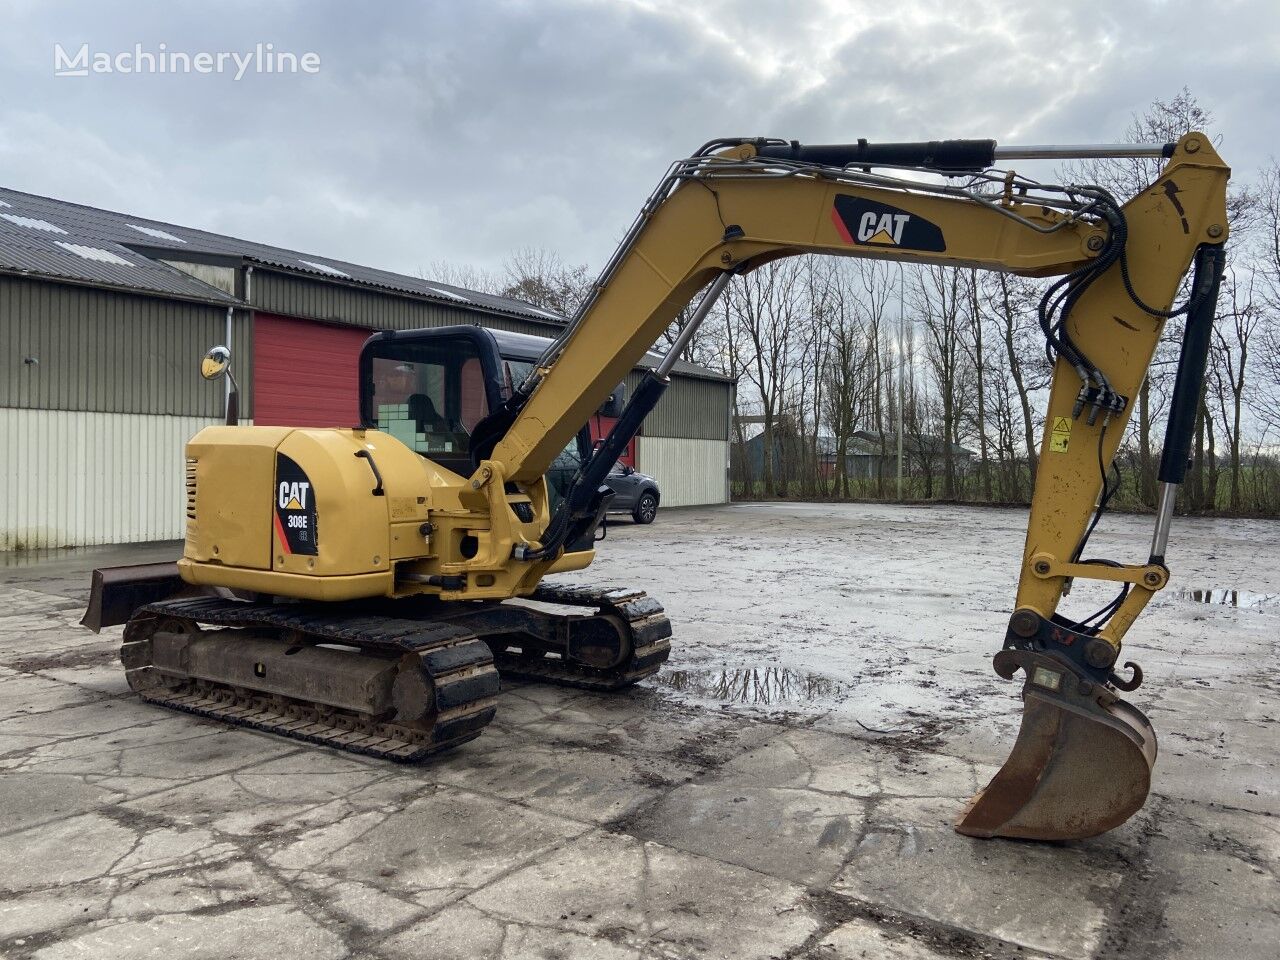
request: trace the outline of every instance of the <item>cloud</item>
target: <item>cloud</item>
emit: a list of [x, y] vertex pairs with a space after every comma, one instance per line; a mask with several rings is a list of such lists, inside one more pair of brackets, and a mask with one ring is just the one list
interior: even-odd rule
[[[0, 178], [4, 185], [411, 273], [438, 259], [492, 268], [513, 248], [552, 247], [568, 260], [600, 266], [669, 161], [718, 135], [772, 135], [814, 142], [974, 136], [1025, 142], [1104, 142], [1120, 135], [1132, 114], [1188, 85], [1215, 116], [1224, 154], [1243, 175], [1272, 154], [1275, 124], [1268, 98], [1280, 80], [1280, 12], [1268, 3], [1225, 3], [1206, 16], [1203, 5], [1178, 1], [1120, 4], [995, 1], [978, 7], [947, 2], [668, 2], [661, 0], [350, 5], [333, 2], [241, 3], [136, 3], [122, 10], [95, 3], [11, 3], [0, 48]], [[53, 45], [96, 49], [246, 50], [261, 42], [322, 57], [319, 75], [221, 76], [53, 76]]]

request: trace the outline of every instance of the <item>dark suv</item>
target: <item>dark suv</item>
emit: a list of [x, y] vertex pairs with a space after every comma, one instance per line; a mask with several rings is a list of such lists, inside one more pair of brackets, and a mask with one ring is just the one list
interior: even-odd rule
[[[608, 509], [611, 514], [623, 513], [630, 514], [636, 523], [647, 524], [654, 522], [661, 496], [655, 479], [617, 461], [604, 481], [616, 493]], [[553, 508], [562, 499], [568, 486], [590, 448], [586, 428], [565, 447], [546, 474]]]
[[637, 524], [648, 524], [654, 521], [660, 500], [659, 488], [655, 479], [619, 462], [614, 465], [606, 479], [606, 484], [616, 493], [608, 510], [612, 513], [629, 513]]

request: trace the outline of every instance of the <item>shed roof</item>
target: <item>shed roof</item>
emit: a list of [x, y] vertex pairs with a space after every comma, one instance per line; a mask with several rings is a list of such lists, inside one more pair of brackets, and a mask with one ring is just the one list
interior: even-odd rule
[[[456, 305], [462, 304], [550, 323], [564, 323], [562, 316], [513, 298], [492, 295], [321, 256], [5, 188], [0, 188], [0, 270], [55, 277], [182, 297], [236, 303], [235, 298], [168, 265], [164, 260], [261, 264], [322, 279], [381, 288]], [[80, 246], [98, 254], [69, 251], [67, 246]]]

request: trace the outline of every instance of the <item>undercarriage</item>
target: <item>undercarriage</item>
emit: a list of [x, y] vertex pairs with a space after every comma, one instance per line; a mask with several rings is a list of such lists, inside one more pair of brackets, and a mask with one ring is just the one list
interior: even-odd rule
[[[410, 600], [336, 604], [249, 601], [217, 596], [159, 600], [140, 607], [126, 624], [121, 655], [130, 687], [146, 700], [213, 719], [401, 762], [416, 762], [474, 739], [495, 716], [501, 676], [601, 690], [622, 689], [656, 672], [670, 654], [670, 623], [658, 602], [640, 591], [543, 586], [528, 598], [536, 603], [435, 603]], [[544, 609], [543, 604], [579, 609], [569, 613]]]

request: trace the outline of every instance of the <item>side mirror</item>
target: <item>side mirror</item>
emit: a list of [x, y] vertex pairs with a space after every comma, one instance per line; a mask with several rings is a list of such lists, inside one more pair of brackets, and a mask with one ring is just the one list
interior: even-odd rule
[[200, 369], [201, 375], [204, 379], [212, 381], [224, 375], [228, 378], [229, 388], [226, 399], [225, 422], [228, 426], [238, 426], [238, 385], [231, 371], [231, 352], [226, 345], [218, 345], [211, 348], [202, 360]]
[[598, 411], [599, 415], [614, 418], [620, 417], [625, 406], [626, 390], [625, 381], [614, 389], [609, 397], [600, 407]]
[[622, 471], [623, 475], [628, 476], [632, 475], [636, 472], [634, 468], [628, 465], [623, 464]]
[[200, 371], [203, 378], [207, 380], [214, 380], [228, 372], [230, 366], [231, 356], [230, 349], [222, 344], [211, 348], [202, 360]]

